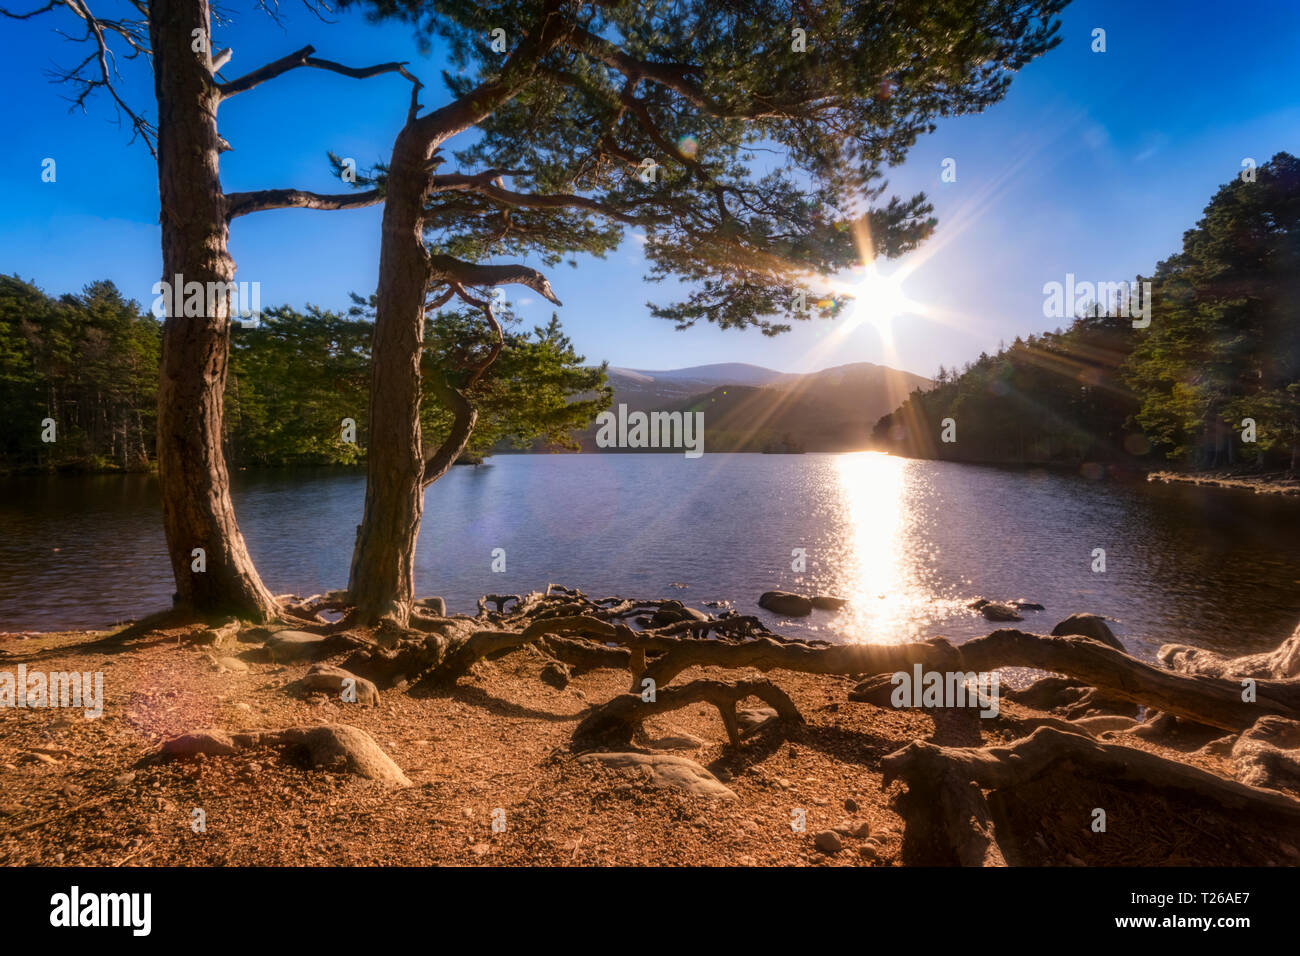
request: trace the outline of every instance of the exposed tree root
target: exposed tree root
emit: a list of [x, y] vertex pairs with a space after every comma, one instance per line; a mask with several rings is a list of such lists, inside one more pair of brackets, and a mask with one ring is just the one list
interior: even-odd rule
[[[1016, 855], [997, 838], [1018, 840], [1025, 835], [997, 834], [991, 823], [996, 817], [982, 791], [1012, 790], [1065, 765], [1072, 776], [1113, 785], [1138, 784], [1145, 792], [1156, 791], [1182, 802], [1191, 800], [1226, 814], [1243, 814], [1265, 826], [1276, 825], [1282, 833], [1294, 833], [1300, 825], [1300, 802], [1276, 791], [1263, 790], [1217, 776], [1200, 769], [1130, 748], [1099, 743], [1085, 736], [1044, 727], [1009, 747], [974, 748], [945, 748], [917, 741], [883, 759], [884, 784], [900, 779], [909, 788], [897, 805], [906, 822], [902, 856], [908, 865], [1000, 865]], [[1092, 808], [1079, 806], [1079, 827], [1087, 829]]]
[[661, 687], [690, 666], [751, 667], [764, 671], [784, 669], [823, 674], [867, 675], [909, 670], [915, 663], [936, 671], [986, 672], [1013, 665], [1060, 673], [1105, 692], [1103, 696], [1144, 705], [1209, 726], [1238, 731], [1250, 726], [1264, 713], [1300, 719], [1300, 680], [1257, 680], [1255, 701], [1243, 701], [1240, 680], [1178, 674], [1156, 668], [1092, 639], [1079, 637], [1048, 637], [1005, 628], [957, 647], [942, 639], [908, 645], [811, 645], [794, 642], [783, 644], [769, 638], [737, 643], [685, 639], [644, 632], [628, 645], [635, 651], [661, 654], [644, 672]]
[[118, 646], [157, 631], [199, 623], [199, 619], [191, 612], [181, 608], [174, 607], [150, 614], [128, 625], [122, 629], [104, 636], [92, 643], [96, 646]]
[[1159, 661], [1174, 671], [1187, 674], [1198, 674], [1216, 677], [1241, 677], [1287, 679], [1300, 678], [1300, 626], [1296, 631], [1276, 649], [1268, 652], [1243, 656], [1231, 659], [1205, 649], [1179, 644], [1168, 644], [1161, 647], [1157, 655]]
[[574, 749], [588, 749], [593, 746], [627, 747], [644, 720], [652, 716], [702, 702], [711, 704], [717, 708], [725, 726], [730, 743], [734, 746], [741, 742], [742, 735], [736, 712], [736, 703], [748, 697], [757, 697], [775, 709], [780, 719], [794, 723], [804, 723], [803, 717], [786, 693], [765, 678], [730, 682], [711, 680], [696, 680], [683, 685], [657, 690], [652, 700], [643, 699], [640, 694], [630, 692], [614, 698], [588, 715], [573, 732]]
[[[927, 671], [979, 673], [1014, 665], [1066, 675], [1051, 686], [1070, 717], [1112, 712], [1134, 714], [1136, 704], [1209, 727], [1241, 732], [1265, 714], [1300, 720], [1300, 679], [1256, 678], [1255, 700], [1244, 700], [1242, 681], [1233, 677], [1169, 671], [1138, 660], [1098, 640], [1077, 636], [1049, 637], [1006, 628], [955, 647], [942, 638], [904, 645], [833, 644], [790, 640], [768, 632], [756, 618], [729, 613], [715, 618], [671, 600], [593, 599], [576, 590], [551, 583], [545, 591], [519, 595], [484, 595], [476, 618], [413, 615], [410, 628], [390, 628], [375, 647], [365, 647], [344, 665], [386, 688], [399, 680], [450, 683], [460, 679], [480, 660], [523, 645], [534, 645], [558, 660], [580, 667], [626, 667], [632, 674], [631, 690], [640, 693], [643, 679], [651, 678], [660, 692], [689, 667], [784, 669], [809, 673], [870, 676], [910, 670], [919, 663]], [[1284, 670], [1300, 652], [1300, 632], [1268, 657], [1272, 670]], [[635, 629], [623, 621], [649, 612], [658, 626]], [[303, 610], [318, 611], [320, 604], [304, 604]]]
[[[715, 617], [671, 599], [596, 598], [552, 583], [543, 592], [482, 596], [475, 616], [441, 614], [441, 601], [416, 610], [404, 627], [389, 622], [365, 631], [324, 621], [322, 612], [348, 610], [338, 592], [281, 605], [307, 630], [329, 636], [321, 651], [350, 654], [342, 666], [381, 687], [453, 685], [481, 662], [526, 646], [575, 669], [612, 668], [630, 673], [632, 689], [592, 709], [573, 732], [572, 749], [629, 748], [647, 719], [701, 702], [717, 708], [732, 747], [748, 736], [737, 703], [752, 696], [768, 704], [787, 725], [804, 722], [791, 697], [768, 678], [677, 680], [691, 667], [838, 675], [859, 680], [849, 698], [892, 707], [890, 675], [900, 671], [974, 675], [1014, 666], [1053, 673], [1023, 690], [1005, 689], [1004, 698], [1059, 715], [1005, 713], [1003, 726], [1025, 736], [1010, 746], [978, 748], [917, 741], [884, 759], [884, 779], [906, 784], [896, 803], [906, 822], [902, 862], [925, 865], [999, 865], [1052, 862], [1116, 861], [1120, 842], [1088, 829], [1094, 806], [1111, 807], [1127, 833], [1154, 837], [1125, 844], [1168, 848], [1168, 859], [1224, 856], [1224, 842], [1243, 841], [1243, 860], [1269, 862], [1294, 852], [1282, 838], [1300, 831], [1300, 801], [1283, 792], [1300, 788], [1300, 630], [1273, 652], [1229, 659], [1180, 645], [1161, 648], [1168, 670], [1136, 659], [1114, 646], [1086, 636], [1046, 636], [1005, 628], [956, 647], [942, 638], [900, 645], [844, 644], [791, 640], [771, 632], [755, 617], [728, 612]], [[1218, 735], [1219, 754], [1232, 760], [1237, 781], [1133, 748], [1099, 742], [1091, 735], [1113, 730], [1145, 736], [1172, 730]], [[987, 723], [970, 707], [934, 707], [935, 742], [977, 744]], [[1155, 715], [1137, 728], [1121, 714], [1135, 714], [1140, 705]], [[1055, 812], [1049, 847], [1036, 820]], [[1075, 726], [1058, 718], [1100, 714]], [[1254, 697], [1243, 701], [1243, 678], [1250, 678]]]
[[1236, 780], [1248, 785], [1300, 794], [1300, 723], [1272, 716], [1262, 718], [1235, 741], [1231, 750]]
[[472, 621], [449, 618], [429, 623], [432, 633], [425, 634], [409, 631], [395, 639], [364, 648], [348, 659], [344, 666], [384, 687], [391, 687], [400, 681], [436, 685], [453, 683], [466, 675], [473, 665], [487, 657], [526, 645], [538, 645], [552, 657], [582, 669], [597, 667], [629, 668], [631, 656], [628, 651], [596, 642], [568, 639], [568, 634], [600, 639], [617, 636], [614, 625], [585, 617], [540, 619], [519, 630], [474, 630]]
[[827, 644], [816, 645], [793, 641], [781, 642], [769, 636], [739, 643], [681, 638], [658, 632], [642, 632], [629, 643], [630, 649], [661, 655], [645, 670], [644, 677], [653, 679], [660, 688], [691, 666], [735, 668], [750, 667], [763, 671], [782, 669], [821, 674], [864, 675], [887, 673], [911, 668], [915, 662], [936, 669], [958, 669], [960, 661], [959, 651], [943, 639], [907, 645]]
[[1271, 713], [1294, 719], [1300, 718], [1300, 680], [1257, 680], [1257, 701], [1245, 702], [1240, 680], [1174, 673], [1149, 665], [1092, 639], [1075, 637], [1045, 637], [1005, 628], [958, 647], [963, 670], [985, 671], [1005, 666], [1031, 667], [1063, 674], [1105, 691], [1107, 695], [1147, 706], [1199, 723], [1228, 730], [1241, 730], [1252, 725], [1260, 716]]

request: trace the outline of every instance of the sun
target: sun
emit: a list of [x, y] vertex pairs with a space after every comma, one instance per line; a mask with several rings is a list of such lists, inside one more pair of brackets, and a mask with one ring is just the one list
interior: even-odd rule
[[864, 323], [871, 324], [882, 332], [888, 332], [894, 320], [910, 310], [910, 302], [903, 290], [900, 277], [882, 275], [873, 267], [869, 267], [864, 278], [849, 287], [848, 292], [856, 301], [849, 316], [850, 328]]

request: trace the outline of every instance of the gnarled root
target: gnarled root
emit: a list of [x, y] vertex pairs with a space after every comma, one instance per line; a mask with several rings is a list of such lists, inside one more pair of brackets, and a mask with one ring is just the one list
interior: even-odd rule
[[1287, 679], [1300, 678], [1300, 625], [1293, 634], [1277, 648], [1270, 652], [1248, 655], [1230, 659], [1209, 650], [1180, 644], [1164, 644], [1157, 653], [1158, 660], [1172, 670], [1187, 674], [1198, 674], [1216, 677], [1240, 677]]
[[[631, 690], [638, 691], [647, 677], [661, 690], [689, 667], [784, 669], [808, 673], [865, 676], [907, 671], [919, 664], [927, 671], [978, 673], [1015, 665], [1066, 675], [1057, 691], [1078, 693], [1066, 716], [1129, 710], [1136, 704], [1213, 728], [1240, 733], [1265, 714], [1300, 720], [1300, 679], [1256, 679], [1254, 700], [1244, 701], [1240, 678], [1169, 671], [1143, 662], [1097, 640], [1078, 636], [1049, 637], [1006, 628], [956, 647], [941, 638], [904, 645], [835, 644], [789, 640], [768, 632], [753, 618], [732, 614], [714, 618], [672, 601], [634, 601], [618, 597], [593, 599], [576, 590], [550, 584], [546, 590], [521, 596], [484, 596], [478, 617], [414, 617], [411, 626], [357, 654], [344, 665], [384, 687], [401, 678], [449, 684], [463, 677], [478, 660], [530, 644], [575, 667], [626, 667], [632, 674]], [[648, 609], [677, 619], [638, 631], [622, 620]], [[1285, 671], [1300, 638], [1294, 637], [1269, 657], [1271, 670]], [[489, 600], [499, 607], [496, 613], [486, 610]]]
[[583, 617], [537, 620], [521, 630], [474, 630], [470, 621], [449, 618], [431, 626], [431, 633], [408, 632], [383, 646], [379, 644], [354, 654], [343, 664], [347, 669], [367, 677], [381, 687], [390, 687], [399, 682], [437, 684], [453, 683], [465, 675], [475, 663], [489, 656], [530, 644], [538, 645], [553, 657], [579, 668], [606, 667], [629, 668], [631, 656], [627, 650], [590, 641], [573, 640], [568, 634], [607, 639], [616, 636], [615, 625]]
[[[1007, 811], [1022, 788], [1028, 790], [1058, 770], [1083, 788], [1084, 784], [1126, 789], [1127, 800], [1161, 799], [1192, 814], [1209, 812], [1224, 820], [1247, 821], [1261, 833], [1294, 834], [1300, 826], [1300, 802], [1276, 791], [1258, 789], [1147, 752], [1097, 742], [1085, 736], [1044, 727], [1009, 747], [945, 748], [918, 741], [886, 757], [882, 764], [885, 785], [899, 779], [908, 786], [907, 794], [899, 799], [898, 808], [906, 822], [902, 861], [922, 865], [996, 865], [1001, 861], [1016, 863], [1030, 860], [1029, 835], [1011, 821]], [[1093, 811], [1084, 800], [1076, 809], [1077, 825], [1070, 828], [1074, 839], [1087, 839]], [[1176, 830], [1183, 821], [1164, 813], [1162, 825]], [[1216, 845], [1222, 845], [1228, 834], [1215, 835]], [[1131, 845], [1134, 826], [1127, 831]], [[986, 801], [982, 791], [992, 791]]]
[[780, 720], [803, 724], [803, 717], [786, 693], [765, 678], [730, 682], [711, 680], [696, 680], [683, 685], [656, 689], [654, 700], [644, 700], [640, 694], [629, 692], [616, 697], [596, 709], [581, 722], [573, 734], [573, 749], [587, 749], [594, 746], [627, 747], [643, 721], [652, 716], [702, 702], [710, 703], [718, 709], [732, 746], [738, 745], [742, 738], [736, 712], [736, 703], [748, 697], [757, 697], [775, 709]]
[[1004, 628], [955, 648], [943, 639], [908, 645], [832, 645], [782, 644], [766, 638], [735, 644], [642, 634], [630, 643], [631, 649], [662, 654], [644, 672], [661, 686], [690, 666], [753, 667], [763, 671], [782, 669], [825, 674], [876, 674], [907, 670], [918, 663], [929, 671], [986, 672], [1009, 666], [1029, 667], [1059, 673], [1104, 691], [1106, 697], [1141, 704], [1205, 725], [1238, 732], [1268, 713], [1300, 720], [1300, 680], [1257, 680], [1255, 701], [1243, 701], [1240, 680], [1174, 673], [1157, 668], [1097, 641], [1081, 637], [1050, 637]]

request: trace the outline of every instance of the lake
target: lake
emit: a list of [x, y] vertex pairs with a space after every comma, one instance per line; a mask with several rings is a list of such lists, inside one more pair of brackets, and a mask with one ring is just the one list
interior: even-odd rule
[[[429, 490], [417, 559], [417, 596], [442, 595], [451, 612], [472, 613], [481, 593], [521, 593], [556, 581], [593, 595], [676, 598], [694, 606], [721, 599], [788, 635], [847, 641], [895, 642], [942, 635], [959, 642], [994, 627], [964, 605], [977, 596], [1036, 601], [1047, 606], [1019, 626], [1045, 633], [1073, 611], [1091, 611], [1115, 619], [1114, 629], [1136, 655], [1150, 656], [1162, 642], [1187, 642], [1236, 654], [1274, 647], [1300, 623], [1300, 500], [1189, 486], [1089, 480], [1077, 474], [909, 460], [874, 453], [783, 455], [707, 454], [695, 460], [672, 454], [500, 455], [481, 467], [456, 467]], [[166, 607], [173, 590], [161, 532], [156, 483], [148, 476], [50, 476], [0, 480], [0, 631], [101, 627]], [[273, 593], [311, 594], [344, 586], [364, 492], [364, 475], [332, 470], [280, 470], [234, 476], [236, 512], [258, 568]], [[756, 609], [760, 592], [777, 588], [848, 597], [850, 608], [790, 622]], [[1097, 548], [1105, 550], [1105, 573], [1092, 571]], [[493, 571], [493, 550], [505, 551], [505, 571]], [[805, 571], [792, 570], [797, 548], [804, 552]]]

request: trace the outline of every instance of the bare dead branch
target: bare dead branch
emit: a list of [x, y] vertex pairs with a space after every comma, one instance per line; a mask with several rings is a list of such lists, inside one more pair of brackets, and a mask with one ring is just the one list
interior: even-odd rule
[[29, 19], [56, 8], [58, 6], [62, 5], [62, 0], [51, 0], [45, 6], [23, 13], [16, 13], [0, 6], [0, 15], [8, 18], [20, 20]]
[[248, 192], [227, 193], [227, 220], [266, 210], [288, 208], [302, 208], [322, 210], [340, 210], [362, 208], [383, 202], [383, 193], [378, 189], [342, 194], [322, 194], [294, 189], [271, 189]]
[[563, 305], [555, 295], [546, 277], [539, 271], [526, 266], [513, 264], [501, 265], [489, 265], [466, 262], [444, 254], [434, 254], [429, 257], [429, 278], [434, 283], [453, 282], [465, 286], [487, 286], [492, 287], [509, 284], [520, 284], [531, 288], [556, 305]]
[[[125, 42], [130, 51], [124, 58], [132, 59], [142, 53], [149, 55], [146, 27], [143, 22], [116, 20], [96, 17], [84, 0], [61, 0], [23, 14], [16, 14], [0, 8], [0, 13], [12, 19], [27, 19], [62, 6], [82, 21], [84, 32], [81, 37], [67, 37], [76, 42], [91, 42], [93, 51], [72, 70], [53, 70], [52, 74], [57, 82], [70, 83], [79, 91], [70, 99], [73, 109], [85, 110], [85, 105], [90, 96], [98, 90], [105, 90], [113, 102], [120, 122], [123, 115], [128, 118], [132, 130], [131, 143], [138, 138], [144, 141], [152, 156], [156, 157], [157, 130], [149, 120], [132, 109], [119, 93], [117, 83], [121, 78], [116, 68], [114, 54], [105, 36], [106, 32], [114, 34]], [[83, 75], [83, 71], [94, 65], [94, 76]]]
[[361, 68], [349, 67], [336, 62], [314, 57], [315, 47], [308, 45], [299, 50], [240, 77], [217, 86], [223, 100], [251, 89], [269, 80], [301, 67], [321, 69], [358, 79], [365, 79], [387, 73], [398, 73], [413, 83], [417, 88], [421, 85], [419, 80], [406, 69], [406, 61], [385, 63]]

